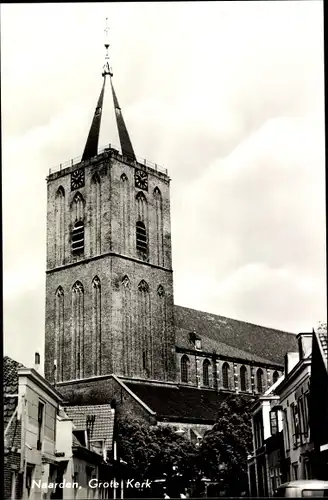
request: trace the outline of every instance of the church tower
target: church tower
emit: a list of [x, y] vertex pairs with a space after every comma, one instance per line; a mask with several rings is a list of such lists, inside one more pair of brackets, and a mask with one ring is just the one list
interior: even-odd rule
[[[169, 178], [167, 173], [148, 161], [136, 158], [113, 85], [113, 73], [109, 64], [108, 43], [106, 39], [106, 57], [102, 75], [102, 87], [81, 161], [63, 165], [58, 171], [50, 173], [47, 179], [47, 244], [45, 354], [45, 374], [47, 379], [58, 382], [89, 378], [100, 375], [114, 374], [131, 378], [165, 381], [174, 381], [176, 376], [175, 361], [175, 336], [173, 314], [173, 278], [171, 256], [171, 243]], [[110, 146], [98, 152], [98, 145], [105, 91], [111, 92], [121, 150]]]

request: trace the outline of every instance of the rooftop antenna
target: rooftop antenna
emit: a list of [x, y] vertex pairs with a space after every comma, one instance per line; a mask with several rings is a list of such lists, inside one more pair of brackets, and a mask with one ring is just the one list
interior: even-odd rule
[[103, 68], [102, 76], [105, 77], [108, 75], [111, 77], [113, 76], [113, 72], [112, 69], [109, 64], [109, 45], [110, 47], [109, 40], [109, 35], [108, 37], [109, 31], [108, 23], [108, 19], [106, 16], [105, 28], [104, 33], [105, 31], [105, 41], [104, 45], [105, 49], [105, 62]]

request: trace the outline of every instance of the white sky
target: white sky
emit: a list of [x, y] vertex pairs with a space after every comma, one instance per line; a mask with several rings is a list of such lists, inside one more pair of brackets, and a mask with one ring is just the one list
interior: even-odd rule
[[[325, 180], [324, 121], [323, 2], [313, 1], [137, 3], [9, 4], [1, 6], [2, 78], [4, 295], [5, 353], [30, 366], [33, 362], [35, 350], [43, 351], [45, 286], [46, 176], [49, 169], [82, 153], [101, 85], [104, 17], [109, 17], [112, 63], [116, 91], [136, 154], [165, 166], [171, 177], [171, 205], [175, 303], [263, 325], [295, 332], [307, 330], [326, 317]], [[104, 119], [100, 145], [116, 142], [116, 133]]]

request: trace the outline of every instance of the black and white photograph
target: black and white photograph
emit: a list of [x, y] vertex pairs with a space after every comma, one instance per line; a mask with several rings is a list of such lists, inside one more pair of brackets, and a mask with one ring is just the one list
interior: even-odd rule
[[2, 191], [3, 263], [3, 413], [4, 447], [3, 490], [5, 500], [70, 500], [291, 497], [328, 497], [328, 375], [324, 61], [323, 0], [235, 1], [199, 1], [175, 2], [2, 3], [1, 10]]

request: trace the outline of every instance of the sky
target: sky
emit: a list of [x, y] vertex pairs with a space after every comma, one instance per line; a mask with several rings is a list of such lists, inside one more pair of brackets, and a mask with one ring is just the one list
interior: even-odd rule
[[[175, 303], [229, 317], [291, 332], [309, 331], [320, 320], [326, 320], [326, 235], [325, 190], [323, 17], [323, 2], [310, 1], [224, 2], [198, 2], [7, 4], [1, 6], [2, 189], [3, 209], [4, 353], [30, 366], [36, 350], [43, 354], [46, 247], [46, 177], [50, 168], [82, 154], [101, 84], [101, 72], [104, 59], [104, 20], [108, 16], [111, 61], [116, 91], [136, 154], [167, 168], [171, 179], [171, 212]], [[99, 145], [117, 144], [110, 114], [104, 115]]]

